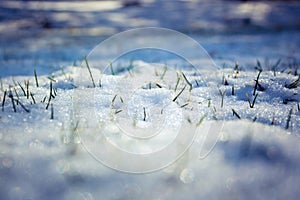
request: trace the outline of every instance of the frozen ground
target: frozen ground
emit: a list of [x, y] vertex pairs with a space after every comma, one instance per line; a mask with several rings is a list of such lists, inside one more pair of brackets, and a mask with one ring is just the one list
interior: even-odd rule
[[[204, 46], [218, 66], [217, 77], [210, 73], [196, 74], [191, 68], [183, 68], [182, 71], [193, 86], [190, 96], [187, 88], [175, 101], [170, 102], [187, 83], [179, 70], [180, 82], [176, 91], [174, 87], [177, 80], [177, 73], [168, 69], [163, 77], [165, 63], [171, 66], [182, 61], [162, 57], [162, 66], [152, 63], [142, 56], [132, 62], [128, 60], [122, 65], [114, 65], [115, 75], [105, 74], [101, 78], [99, 68], [90, 67], [97, 86], [94, 89], [87, 67], [79, 68], [82, 59], [92, 48], [106, 37], [98, 32], [102, 36], [67, 34], [71, 29], [59, 29], [60, 23], [54, 20], [54, 29], [39, 32], [39, 27], [33, 32], [25, 30], [15, 34], [2, 28], [1, 47], [1, 92], [0, 99], [2, 104], [5, 90], [7, 91], [6, 99], [0, 112], [0, 199], [221, 199], [297, 199], [299, 195], [300, 160], [299, 137], [300, 133], [299, 88], [299, 53], [300, 39], [299, 32], [287, 24], [293, 30], [276, 32], [216, 34], [190, 33], [189, 35]], [[92, 157], [83, 144], [87, 145], [89, 150], [99, 155], [103, 149], [97, 145], [98, 140], [97, 133], [102, 130], [107, 139], [131, 151], [152, 151], [172, 138], [171, 134], [159, 139], [157, 143], [140, 146], [121, 136], [113, 124], [119, 119], [123, 120], [124, 109], [120, 96], [127, 103], [126, 91], [115, 98], [115, 85], [118, 79], [131, 80], [126, 67], [134, 65], [131, 72], [137, 77], [158, 77], [159, 83], [163, 88], [153, 85], [146, 84], [135, 93], [133, 102], [128, 101], [128, 113], [132, 118], [122, 127], [130, 130], [134, 123], [136, 127], [151, 126], [151, 122], [162, 123], [151, 115], [147, 116], [145, 122], [142, 107], [151, 104], [155, 108], [170, 103], [167, 110], [167, 130], [177, 129], [179, 122], [188, 126], [192, 123], [197, 124], [204, 117], [192, 146], [176, 163], [162, 170], [152, 173], [137, 175], [118, 172], [104, 166]], [[258, 73], [262, 69], [255, 94], [259, 95], [251, 109], [246, 94], [248, 94], [251, 104], [255, 96], [253, 94]], [[190, 116], [176, 114], [176, 109], [171, 105], [178, 105]], [[212, 88], [200, 81], [204, 75], [214, 84]], [[205, 135], [211, 127], [223, 127], [221, 133], [209, 131], [210, 135]], [[15, 9], [18, 3], [1, 3], [1, 5]], [[50, 81], [53, 85], [51, 102], [46, 110], [49, 99]], [[19, 106], [15, 100], [16, 113], [13, 108], [12, 97], [20, 101]], [[197, 112], [192, 111], [190, 105], [199, 104]], [[156, 5], [156, 1], [149, 2], [143, 9]], [[36, 86], [34, 70], [36, 70], [39, 86]], [[161, 25], [176, 25], [163, 20]], [[238, 70], [234, 70], [236, 61], [240, 62]], [[183, 4], [192, 5], [190, 1], [179, 1]], [[25, 82], [29, 79], [28, 96]], [[108, 19], [116, 19], [107, 12]], [[112, 22], [107, 22], [108, 27], [114, 27]], [[224, 94], [223, 107], [220, 93]], [[298, 21], [286, 19], [292, 24]], [[175, 10], [181, 7], [174, 3]], [[217, 144], [210, 150], [217, 138]], [[185, 105], [189, 98], [192, 103]], [[279, 58], [281, 62], [274, 68]], [[53, 120], [50, 114], [53, 107]], [[0, 26], [13, 27], [5, 25], [6, 21]], [[76, 31], [85, 31], [79, 27]], [[280, 5], [279, 1], [272, 5]], [[267, 30], [275, 30], [270, 26]], [[31, 112], [26, 111], [21, 104]]]

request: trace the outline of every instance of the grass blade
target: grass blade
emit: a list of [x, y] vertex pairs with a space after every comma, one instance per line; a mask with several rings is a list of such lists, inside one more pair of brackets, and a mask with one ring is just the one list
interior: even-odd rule
[[47, 95], [46, 95], [41, 102], [42, 103], [44, 103], [47, 97]]
[[112, 63], [110, 63], [111, 74], [114, 75], [115, 75], [115, 73], [113, 69]]
[[25, 107], [19, 100], [14, 99], [14, 101], [15, 101], [28, 113], [31, 111]]
[[285, 129], [289, 129], [290, 121], [291, 121], [291, 117], [293, 109], [294, 108], [291, 108], [288, 115], [286, 123]]
[[24, 89], [20, 83], [18, 81], [18, 84], [23, 92], [24, 96], [26, 96], [26, 93]]
[[190, 87], [189, 90], [190, 92], [193, 88], [192, 85], [188, 80], [183, 72], [182, 73], [182, 74], [185, 80], [189, 86]]
[[176, 91], [180, 81], [180, 76], [177, 72], [177, 80], [174, 90], [175, 93]]
[[186, 84], [183, 88], [176, 96], [173, 100], [174, 103], [177, 99], [182, 93], [185, 89], [186, 88]]
[[27, 80], [26, 82], [25, 80], [26, 92], [26, 96], [28, 100], [29, 98], [29, 80]]
[[36, 87], [39, 87], [38, 79], [37, 76], [36, 69], [34, 69], [34, 73], [36, 85]]
[[117, 114], [123, 111], [124, 110], [119, 109], [121, 110], [117, 110], [116, 109], [115, 114]]
[[167, 67], [165, 65], [164, 70], [160, 78], [162, 81], [167, 71]]
[[158, 88], [162, 88], [162, 87], [159, 83], [155, 83], [155, 84]]
[[146, 121], [146, 110], [144, 106], [143, 108], [144, 114], [143, 121]]
[[10, 89], [8, 97], [12, 99], [11, 100], [13, 107], [14, 112], [16, 112], [16, 108], [13, 96], [12, 92]]
[[2, 104], [2, 111], [4, 111], [4, 106], [7, 92], [5, 89], [4, 94]]
[[0, 88], [2, 92], [3, 90], [3, 84], [1, 76], [0, 78]]
[[197, 123], [196, 126], [197, 127], [202, 124], [202, 123], [206, 117], [206, 114], [202, 116]]
[[96, 86], [92, 75], [88, 62], [86, 55], [84, 58], [87, 68], [89, 72], [89, 74], [93, 84], [93, 87], [97, 87]]
[[300, 74], [297, 79], [291, 83], [287, 85], [286, 84], [286, 88], [292, 89], [293, 88], [297, 88], [300, 81]]
[[260, 69], [257, 77], [255, 81], [255, 84], [253, 94], [254, 96], [256, 93], [257, 88], [259, 84], [258, 80], [259, 81], [260, 74], [262, 73], [262, 69], [261, 71]]
[[51, 104], [51, 115], [50, 119], [52, 119], [53, 121], [54, 117], [54, 108], [52, 102]]
[[223, 108], [224, 100], [224, 98], [226, 91], [223, 91], [222, 93], [221, 89], [219, 89], [219, 93], [221, 97], [221, 108]]
[[234, 115], [239, 119], [241, 119], [240, 115], [232, 108], [233, 115]]
[[30, 95], [32, 99], [34, 104], [36, 104], [35, 98], [34, 97], [32, 93], [30, 91]]
[[19, 99], [19, 96], [15, 87], [13, 88], [16, 95], [17, 99]]

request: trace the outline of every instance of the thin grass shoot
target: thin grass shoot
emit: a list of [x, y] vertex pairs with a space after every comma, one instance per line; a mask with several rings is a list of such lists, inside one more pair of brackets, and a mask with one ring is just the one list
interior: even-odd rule
[[96, 87], [93, 76], [92, 75], [89, 64], [88, 63], [87, 57], [85, 56], [84, 58], [88, 71], [93, 84], [93, 87]]

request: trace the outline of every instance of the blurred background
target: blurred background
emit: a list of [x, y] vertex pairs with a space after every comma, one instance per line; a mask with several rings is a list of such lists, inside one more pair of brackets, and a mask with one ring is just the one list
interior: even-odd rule
[[94, 1], [77, 1], [45, 0], [41, 1], [27, 0], [6, 0], [0, 2], [0, 28], [1, 34], [9, 34], [21, 32], [24, 34], [37, 34], [41, 31], [65, 31], [72, 35], [94, 35], [111, 34], [131, 28], [150, 26], [162, 27], [174, 29], [184, 32], [227, 32], [264, 31], [268, 30], [277, 31], [288, 29], [300, 29], [300, 1], [279, 1], [243, 0], [239, 1], [229, 0], [120, 0], [106, 1], [102, 0]]
[[[224, 57], [228, 51], [233, 55], [242, 56], [241, 52], [232, 52], [224, 42], [229, 41], [233, 42], [244, 35], [255, 35], [278, 34], [266, 47], [272, 51], [274, 42], [279, 40], [285, 44], [278, 44], [283, 52], [289, 51], [288, 46], [299, 46], [298, 33], [300, 29], [300, 1], [260, 0], [161, 0], [137, 0], [89, 1], [45, 0], [41, 1], [33, 0], [1, 0], [0, 5], [0, 54], [1, 70], [15, 66], [18, 73], [25, 74], [33, 69], [25, 68], [28, 64], [41, 65], [54, 68], [59, 65], [70, 64], [78, 61], [98, 43], [112, 34], [132, 28], [149, 26], [171, 28], [198, 37], [206, 37], [200, 40], [204, 45], [213, 55], [218, 54]], [[249, 42], [249, 37], [243, 38], [237, 45], [243, 43], [242, 48], [247, 49], [251, 44], [244, 42]], [[270, 37], [268, 36], [263, 39], [251, 38], [258, 44]], [[293, 35], [282, 36], [282, 32], [289, 32]], [[233, 60], [238, 60], [234, 56]], [[215, 38], [212, 42], [211, 37]], [[206, 42], [210, 44], [205, 46]]]

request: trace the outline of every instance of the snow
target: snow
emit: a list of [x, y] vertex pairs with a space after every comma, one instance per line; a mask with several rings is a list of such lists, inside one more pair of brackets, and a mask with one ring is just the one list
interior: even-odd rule
[[[256, 8], [256, 14], [251, 15], [252, 22], [266, 24], [266, 33], [222, 34], [218, 33], [213, 35], [194, 33], [187, 34], [203, 46], [213, 60], [201, 48], [189, 49], [191, 43], [180, 43], [180, 37], [163, 35], [147, 41], [137, 40], [138, 36], [130, 37], [119, 46], [110, 46], [108, 41], [106, 48], [89, 52], [99, 42], [108, 38], [103, 35], [95, 37], [91, 35], [66, 36], [64, 28], [56, 32], [46, 31], [38, 37], [24, 34], [17, 42], [9, 30], [0, 29], [5, 35], [0, 39], [1, 53], [1, 83], [0, 102], [3, 102], [4, 89], [8, 92], [0, 116], [0, 199], [231, 199], [297, 199], [299, 195], [300, 160], [299, 155], [300, 117], [299, 104], [300, 98], [299, 81], [294, 88], [288, 86], [299, 78], [298, 62], [300, 37], [298, 30], [273, 32], [276, 23], [290, 27], [296, 20], [290, 20], [291, 12], [272, 24], [264, 15], [278, 15], [292, 5], [281, 3], [250, 2], [245, 4], [229, 2], [224, 8], [235, 12], [228, 21], [240, 19], [251, 14], [250, 10]], [[202, 23], [214, 22], [217, 30], [223, 25], [217, 13], [197, 21], [206, 8], [218, 9], [219, 2], [205, 4], [195, 16], [195, 10], [203, 1], [179, 1], [172, 4], [166, 0], [161, 6], [169, 7], [170, 13], [187, 8], [192, 18], [180, 18], [183, 25], [178, 27], [167, 17], [160, 21], [161, 26], [181, 28], [187, 33]], [[158, 7], [160, 1], [143, 1], [141, 10], [135, 7], [123, 8], [121, 2], [102, 1], [107, 7], [91, 7], [107, 11], [97, 13], [113, 20], [126, 20], [118, 15], [140, 14], [144, 11], [143, 20], [135, 22], [150, 25], [156, 17], [147, 13]], [[51, 12], [43, 7], [49, 1], [26, 4], [33, 10], [53, 13], [59, 10], [67, 13], [76, 10], [86, 17], [92, 4], [81, 8], [81, 1], [66, 7], [69, 2], [53, 2]], [[128, 53], [126, 47], [152, 44], [170, 47], [168, 41], [177, 44], [175, 50], [184, 53], [186, 60], [170, 51], [137, 50]], [[0, 9], [17, 9], [25, 2], [15, 1], [2, 1]], [[249, 104], [255, 97], [253, 93], [259, 70], [257, 59], [261, 63], [262, 71], [258, 80], [257, 97], [252, 109]], [[109, 66], [109, 56], [126, 52], [112, 62], [113, 70]], [[83, 59], [83, 55], [87, 55], [95, 85]], [[26, 80], [33, 97], [24, 95], [20, 85], [26, 90]], [[10, 89], [14, 98], [19, 100], [19, 106], [15, 100], [16, 113], [9, 95]], [[107, 21], [108, 26], [118, 29], [124, 25]], [[50, 81], [53, 86], [51, 101], [47, 109], [50, 93]], [[205, 66], [197, 71], [186, 61], [191, 61], [194, 66]], [[273, 67], [279, 58], [281, 61], [274, 73]], [[238, 73], [234, 69], [235, 61], [239, 62]], [[34, 68], [37, 73], [39, 88], [36, 84]], [[59, 26], [56, 18], [51, 18], [53, 24]], [[184, 78], [184, 74], [192, 86], [192, 91]], [[237, 4], [241, 9], [230, 9]], [[300, 6], [295, 3], [294, 12]], [[274, 6], [279, 13], [273, 13]], [[181, 81], [175, 87], [179, 76]], [[174, 100], [182, 89], [182, 94]], [[31, 112], [26, 112], [21, 104]], [[14, 22], [7, 20], [2, 24]]]

